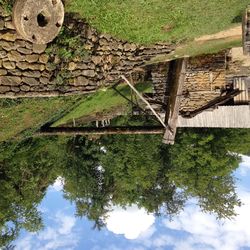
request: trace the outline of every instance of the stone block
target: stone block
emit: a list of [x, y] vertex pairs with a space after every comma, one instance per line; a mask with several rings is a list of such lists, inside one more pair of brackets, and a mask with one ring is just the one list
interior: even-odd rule
[[13, 86], [19, 86], [21, 83], [21, 79], [20, 77], [12, 76], [0, 76], [0, 85]]
[[8, 61], [3, 61], [3, 63], [2, 63], [4, 68], [8, 70], [12, 70], [15, 69], [16, 66], [14, 62]]
[[24, 71], [22, 74], [23, 76], [36, 78], [40, 78], [41, 77], [41, 73], [38, 71], [34, 71], [30, 70], [28, 71]]
[[9, 61], [19, 62], [24, 60], [24, 56], [19, 53], [20, 52], [15, 51], [11, 51], [8, 53], [8, 57]]
[[0, 93], [4, 93], [10, 91], [10, 87], [8, 86], [1, 86], [0, 84]]
[[38, 61], [39, 59], [39, 55], [35, 54], [30, 54], [32, 55], [26, 55], [25, 57], [25, 61], [30, 62], [28, 63], [33, 63]]
[[39, 85], [39, 81], [35, 78], [29, 77], [22, 77], [22, 82], [23, 82], [28, 85], [30, 86], [34, 86]]
[[32, 54], [32, 50], [30, 49], [25, 48], [21, 47], [19, 47], [18, 46], [17, 51], [25, 55], [27, 55]]

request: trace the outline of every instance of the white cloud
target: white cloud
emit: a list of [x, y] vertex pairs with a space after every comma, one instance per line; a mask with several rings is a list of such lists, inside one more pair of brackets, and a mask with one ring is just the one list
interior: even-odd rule
[[111, 231], [116, 234], [124, 234], [124, 236], [128, 239], [135, 239], [139, 237], [139, 235], [146, 231], [146, 230], [150, 228], [150, 226], [154, 224], [155, 218], [152, 214], [146, 214], [148, 213], [144, 209], [140, 209], [136, 206], [134, 205], [130, 207], [127, 207], [127, 209], [124, 209], [120, 207], [114, 207], [113, 211], [109, 213], [109, 216], [106, 221], [108, 230]]
[[60, 177], [59, 177], [55, 180], [54, 184], [50, 187], [52, 190], [58, 191], [61, 191], [63, 189], [64, 183], [64, 178]]
[[246, 246], [250, 247], [250, 229], [249, 231], [250, 217], [249, 213], [250, 209], [250, 193], [242, 192], [239, 196], [243, 203], [242, 207], [237, 208], [236, 211], [238, 215], [234, 220], [226, 220], [222, 222], [217, 221], [213, 215], [205, 214], [201, 212], [197, 206], [192, 205], [188, 207], [173, 221], [164, 221], [166, 227], [173, 230], [183, 231], [188, 234], [180, 239], [173, 235], [164, 242], [164, 238], [159, 237], [152, 241], [153, 246], [158, 247], [164, 245], [174, 245], [174, 250], [203, 249], [208, 250], [212, 249], [217, 250], [223, 249], [230, 250], [238, 250], [243, 247]]
[[242, 162], [240, 164], [239, 172], [242, 176], [246, 176], [248, 172], [249, 170], [250, 172], [250, 157], [248, 156], [241, 155], [242, 159]]
[[58, 212], [53, 219], [52, 225], [47, 227], [44, 231], [36, 234], [28, 234], [23, 238], [16, 242], [16, 250], [31, 250], [35, 249], [40, 250], [69, 250], [74, 249], [77, 245], [79, 241], [79, 237], [78, 233], [74, 231], [74, 227], [76, 222], [75, 218], [62, 213], [63, 212]]

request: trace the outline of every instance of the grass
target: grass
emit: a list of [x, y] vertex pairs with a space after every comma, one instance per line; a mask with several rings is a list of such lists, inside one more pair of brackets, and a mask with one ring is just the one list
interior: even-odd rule
[[61, 114], [70, 107], [74, 103], [80, 98], [78, 97], [69, 97], [65, 98], [60, 97], [56, 98], [29, 98], [13, 100], [9, 99], [4, 99], [0, 100], [0, 141], [6, 141], [13, 138], [21, 137], [30, 135], [43, 124], [51, 120]]
[[157, 56], [151, 59], [151, 60], [148, 64], [156, 63], [158, 62], [167, 61], [188, 56], [192, 57], [205, 54], [210, 54], [217, 53], [225, 49], [242, 46], [242, 40], [237, 38], [225, 38], [227, 39], [208, 40], [210, 41], [201, 42], [197, 42], [193, 41], [186, 44], [177, 48], [175, 51], [167, 55], [163, 56]]
[[176, 42], [191, 40], [202, 35], [215, 33], [233, 26], [237, 23], [241, 22], [241, 17], [244, 9], [249, 4], [249, 0], [210, 0], [208, 1], [202, 0], [123, 0], [66, 0], [66, 10], [78, 13], [85, 18], [100, 31], [115, 35], [116, 37], [135, 42], [148, 44], [160, 41]]
[[[116, 92], [112, 89], [103, 89], [105, 90], [100, 90], [92, 95], [83, 100], [77, 107], [60, 119], [53, 124], [52, 126], [57, 126], [65, 124], [72, 121], [73, 119], [77, 119], [97, 113], [105, 112], [114, 108], [121, 106], [127, 105], [128, 101], [122, 97]], [[130, 98], [130, 90], [128, 86], [122, 86], [122, 85], [117, 87], [118, 90], [124, 95], [129, 98]], [[145, 83], [143, 84], [139, 84], [137, 85], [137, 89], [141, 92], [147, 92], [151, 91], [150, 85]]]

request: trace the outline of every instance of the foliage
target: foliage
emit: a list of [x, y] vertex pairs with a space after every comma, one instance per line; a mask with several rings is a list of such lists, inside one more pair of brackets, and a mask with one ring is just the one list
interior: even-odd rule
[[76, 204], [76, 216], [85, 216], [94, 222], [97, 228], [103, 227], [108, 213], [114, 205], [125, 207], [132, 204], [145, 208], [148, 212], [167, 216], [171, 218], [182, 210], [187, 200], [191, 197], [196, 198], [198, 204], [203, 211], [216, 214], [218, 218], [232, 218], [235, 214], [235, 207], [242, 205], [237, 196], [233, 174], [239, 163], [240, 158], [236, 153], [249, 153], [250, 130], [214, 129], [183, 129], [179, 131], [175, 146], [162, 146], [161, 141], [161, 136], [151, 135], [112, 136], [96, 139], [77, 136], [73, 138], [65, 138], [49, 137], [29, 139], [19, 142], [0, 143], [0, 246], [8, 245], [18, 236], [20, 229], [24, 228], [29, 231], [39, 231], [42, 227], [42, 219], [37, 207], [43, 198], [49, 185], [53, 184], [58, 175], [64, 179], [64, 197]]
[[47, 187], [53, 183], [57, 176], [56, 168], [52, 168], [57, 164], [59, 164], [60, 149], [54, 147], [53, 137], [49, 143], [46, 139], [40, 139], [36, 140], [30, 139], [17, 143], [16, 142], [8, 143], [2, 143], [0, 149], [0, 234], [0, 247], [6, 245], [15, 239], [18, 235], [20, 230], [23, 228], [31, 232], [36, 232], [42, 229], [43, 225], [42, 221], [41, 214], [37, 209], [37, 207], [45, 195]]
[[208, 130], [196, 131], [199, 133], [195, 133], [191, 130], [187, 130], [180, 134], [175, 147], [167, 148], [168, 154], [166, 154], [168, 160], [164, 161], [168, 170], [168, 176], [178, 187], [184, 190], [187, 196], [198, 197], [200, 207], [205, 211], [215, 213], [220, 218], [230, 218], [235, 215], [234, 211], [235, 207], [240, 205], [235, 189], [232, 173], [238, 166], [240, 159], [237, 155], [230, 153], [227, 146], [230, 143], [225, 143], [226, 139], [230, 141], [226, 135], [228, 133], [220, 130]]
[[4, 6], [3, 7], [6, 12], [6, 13], [11, 14], [11, 13], [15, 0], [0, 0], [0, 6]]
[[84, 48], [84, 41], [81, 37], [77, 32], [76, 30], [72, 30], [65, 26], [63, 26], [59, 34], [55, 40], [54, 39], [53, 43], [49, 44], [47, 50], [46, 48], [46, 53], [51, 56], [56, 55], [64, 62], [68, 62], [74, 58], [77, 57], [81, 59], [88, 57], [88, 53]]
[[241, 22], [241, 18], [243, 10], [248, 4], [248, 0], [236, 0], [220, 1], [212, 0], [208, 1], [192, 0], [187, 1], [177, 0], [122, 0], [105, 0], [101, 1], [97, 0], [68, 0], [66, 6], [66, 10], [76, 12], [86, 19], [100, 31], [114, 35], [120, 38], [134, 42], [145, 43], [152, 43], [161, 41], [176, 42], [188, 40], [207, 34], [211, 34], [232, 27], [234, 22]]

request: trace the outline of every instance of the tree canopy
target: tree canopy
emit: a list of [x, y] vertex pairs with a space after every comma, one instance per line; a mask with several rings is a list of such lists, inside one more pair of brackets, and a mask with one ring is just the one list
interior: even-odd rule
[[150, 213], [172, 217], [180, 212], [189, 198], [196, 198], [198, 204], [204, 212], [214, 213], [218, 218], [232, 218], [235, 214], [235, 207], [241, 205], [235, 189], [235, 181], [233, 173], [240, 163], [240, 154], [249, 154], [250, 132], [246, 130], [198, 129], [183, 129], [178, 132], [175, 146], [162, 146], [161, 141], [161, 136], [152, 135], [128, 136], [123, 135], [104, 137], [96, 139], [78, 136], [71, 138], [48, 137], [27, 139], [23, 141], [14, 141], [0, 144], [0, 246], [8, 245], [17, 237], [21, 228], [31, 231], [38, 231], [43, 227], [42, 216], [37, 207], [45, 195], [47, 189], [60, 175], [64, 180], [64, 194], [65, 198], [76, 204], [76, 216], [84, 216], [95, 222], [95, 227], [100, 228], [105, 225], [105, 218], [114, 205], [125, 207], [125, 206], [135, 204], [146, 209]]

